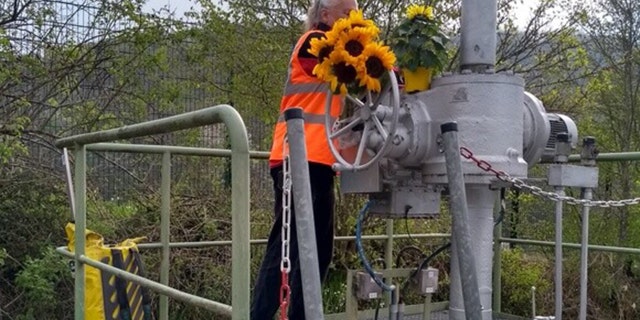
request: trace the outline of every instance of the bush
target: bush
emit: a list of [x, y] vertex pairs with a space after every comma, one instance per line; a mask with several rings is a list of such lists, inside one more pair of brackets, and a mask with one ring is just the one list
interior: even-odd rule
[[548, 305], [545, 301], [552, 301], [553, 295], [551, 281], [552, 273], [549, 272], [552, 268], [547, 260], [534, 254], [527, 254], [521, 248], [502, 250], [502, 268], [501, 272], [502, 282], [502, 311], [506, 313], [518, 315], [531, 315], [532, 286], [536, 288], [536, 292], [537, 314], [549, 314]]

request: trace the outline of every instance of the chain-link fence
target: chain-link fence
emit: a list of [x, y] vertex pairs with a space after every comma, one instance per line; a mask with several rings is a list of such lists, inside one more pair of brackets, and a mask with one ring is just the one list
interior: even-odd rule
[[[200, 109], [229, 101], [226, 97], [196, 85], [204, 73], [199, 63], [192, 63], [185, 49], [190, 44], [187, 38], [179, 42], [145, 43], [146, 48], [140, 49], [133, 43], [118, 43], [118, 36], [127, 32], [145, 32], [123, 8], [117, 8], [115, 3], [86, 1], [37, 1], [26, 7], [29, 12], [22, 21], [15, 21], [6, 29], [13, 53], [20, 58], [32, 57], [42, 63], [38, 64], [52, 73], [57, 63], [71, 70], [59, 71], [61, 76], [46, 80], [21, 81], [19, 85], [4, 89], [0, 102], [4, 106], [14, 105], [11, 96], [29, 96], [29, 108], [5, 108], [1, 113], [8, 118], [19, 112], [30, 119], [30, 129], [21, 137], [30, 153], [21, 161], [59, 176], [63, 173], [59, 150], [52, 145], [56, 138], [151, 120]], [[103, 152], [90, 152], [88, 156], [89, 172], [89, 184], [107, 200], [126, 200], [134, 193], [158, 192], [160, 177], [160, 156], [138, 154]], [[228, 159], [197, 159], [193, 157], [174, 156], [172, 163], [173, 183], [187, 192], [191, 189], [201, 192], [223, 192], [216, 189], [229, 183]], [[199, 129], [122, 142], [229, 149], [224, 124], [207, 126]], [[245, 116], [251, 150], [266, 150], [272, 127], [257, 118]], [[252, 163], [252, 188], [263, 191], [271, 189], [267, 161], [255, 159]], [[153, 65], [154, 54], [165, 54], [170, 64], [168, 68]], [[228, 77], [215, 72], [214, 86], [225, 87]], [[68, 59], [75, 59], [76, 63], [64, 64], [65, 55], [55, 56], [49, 54], [52, 48], [63, 50]], [[153, 18], [158, 25], [167, 25], [162, 32], [172, 33], [171, 21]], [[112, 59], [117, 59], [132, 70], [113, 70]], [[13, 9], [9, 3], [2, 5], [3, 11], [9, 12]], [[270, 209], [270, 200], [256, 202]], [[174, 95], [168, 98], [161, 95], [167, 92]], [[134, 34], [127, 39], [136, 39]], [[141, 58], [143, 52], [147, 58]], [[90, 57], [77, 56], [85, 54]]]

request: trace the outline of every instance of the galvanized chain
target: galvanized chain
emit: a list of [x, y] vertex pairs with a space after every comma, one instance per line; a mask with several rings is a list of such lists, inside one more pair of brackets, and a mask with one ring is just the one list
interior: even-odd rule
[[463, 158], [473, 161], [478, 167], [486, 172], [492, 173], [500, 180], [511, 184], [515, 187], [541, 197], [546, 198], [552, 201], [562, 201], [568, 204], [593, 207], [600, 207], [604, 208], [609, 207], [618, 207], [636, 205], [640, 203], [640, 198], [627, 199], [621, 200], [597, 200], [578, 199], [573, 197], [561, 195], [553, 192], [546, 191], [541, 188], [536, 186], [528, 185], [522, 180], [516, 177], [512, 177], [503, 171], [494, 169], [490, 163], [475, 157], [471, 150], [465, 147], [460, 147], [460, 153]]
[[282, 218], [281, 241], [281, 262], [280, 266], [281, 274], [280, 301], [280, 320], [288, 320], [288, 308], [290, 301], [290, 296], [289, 275], [291, 267], [290, 255], [291, 207], [291, 192], [292, 183], [289, 159], [287, 138], [285, 137], [283, 145], [283, 169], [282, 192]]

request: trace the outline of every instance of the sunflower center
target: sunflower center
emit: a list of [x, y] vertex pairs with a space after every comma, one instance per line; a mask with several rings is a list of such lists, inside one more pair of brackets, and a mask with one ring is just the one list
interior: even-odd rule
[[363, 44], [356, 40], [349, 40], [345, 45], [345, 49], [351, 56], [356, 57], [360, 55], [363, 52], [364, 48]]
[[349, 65], [348, 66], [345, 62], [341, 62], [334, 65], [334, 72], [337, 77], [339, 82], [342, 83], [350, 83], [354, 81], [355, 81], [357, 74], [356, 70], [353, 66]]
[[334, 47], [332, 46], [326, 46], [322, 48], [321, 48], [318, 55], [318, 59], [320, 62], [324, 61], [324, 59], [328, 58], [331, 52], [333, 51]]
[[366, 60], [365, 64], [367, 72], [367, 75], [374, 78], [379, 78], [384, 74], [385, 70], [383, 63], [381, 59], [375, 56], [371, 56]]

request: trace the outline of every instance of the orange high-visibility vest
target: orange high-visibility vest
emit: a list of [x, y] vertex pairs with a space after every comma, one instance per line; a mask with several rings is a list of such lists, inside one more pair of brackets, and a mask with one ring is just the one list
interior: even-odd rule
[[[273, 143], [269, 159], [271, 163], [283, 160], [283, 144], [287, 129], [283, 111], [292, 107], [299, 107], [303, 109], [306, 148], [308, 161], [322, 164], [331, 165], [335, 163], [335, 159], [330, 150], [325, 131], [325, 105], [329, 88], [328, 84], [318, 79], [313, 75], [308, 75], [302, 67], [298, 58], [298, 53], [304, 42], [310, 34], [320, 30], [311, 30], [300, 37], [294, 49], [290, 60], [287, 81], [285, 85], [283, 97], [281, 101], [280, 112], [273, 135]], [[339, 116], [342, 98], [334, 94], [330, 111], [332, 122]]]

